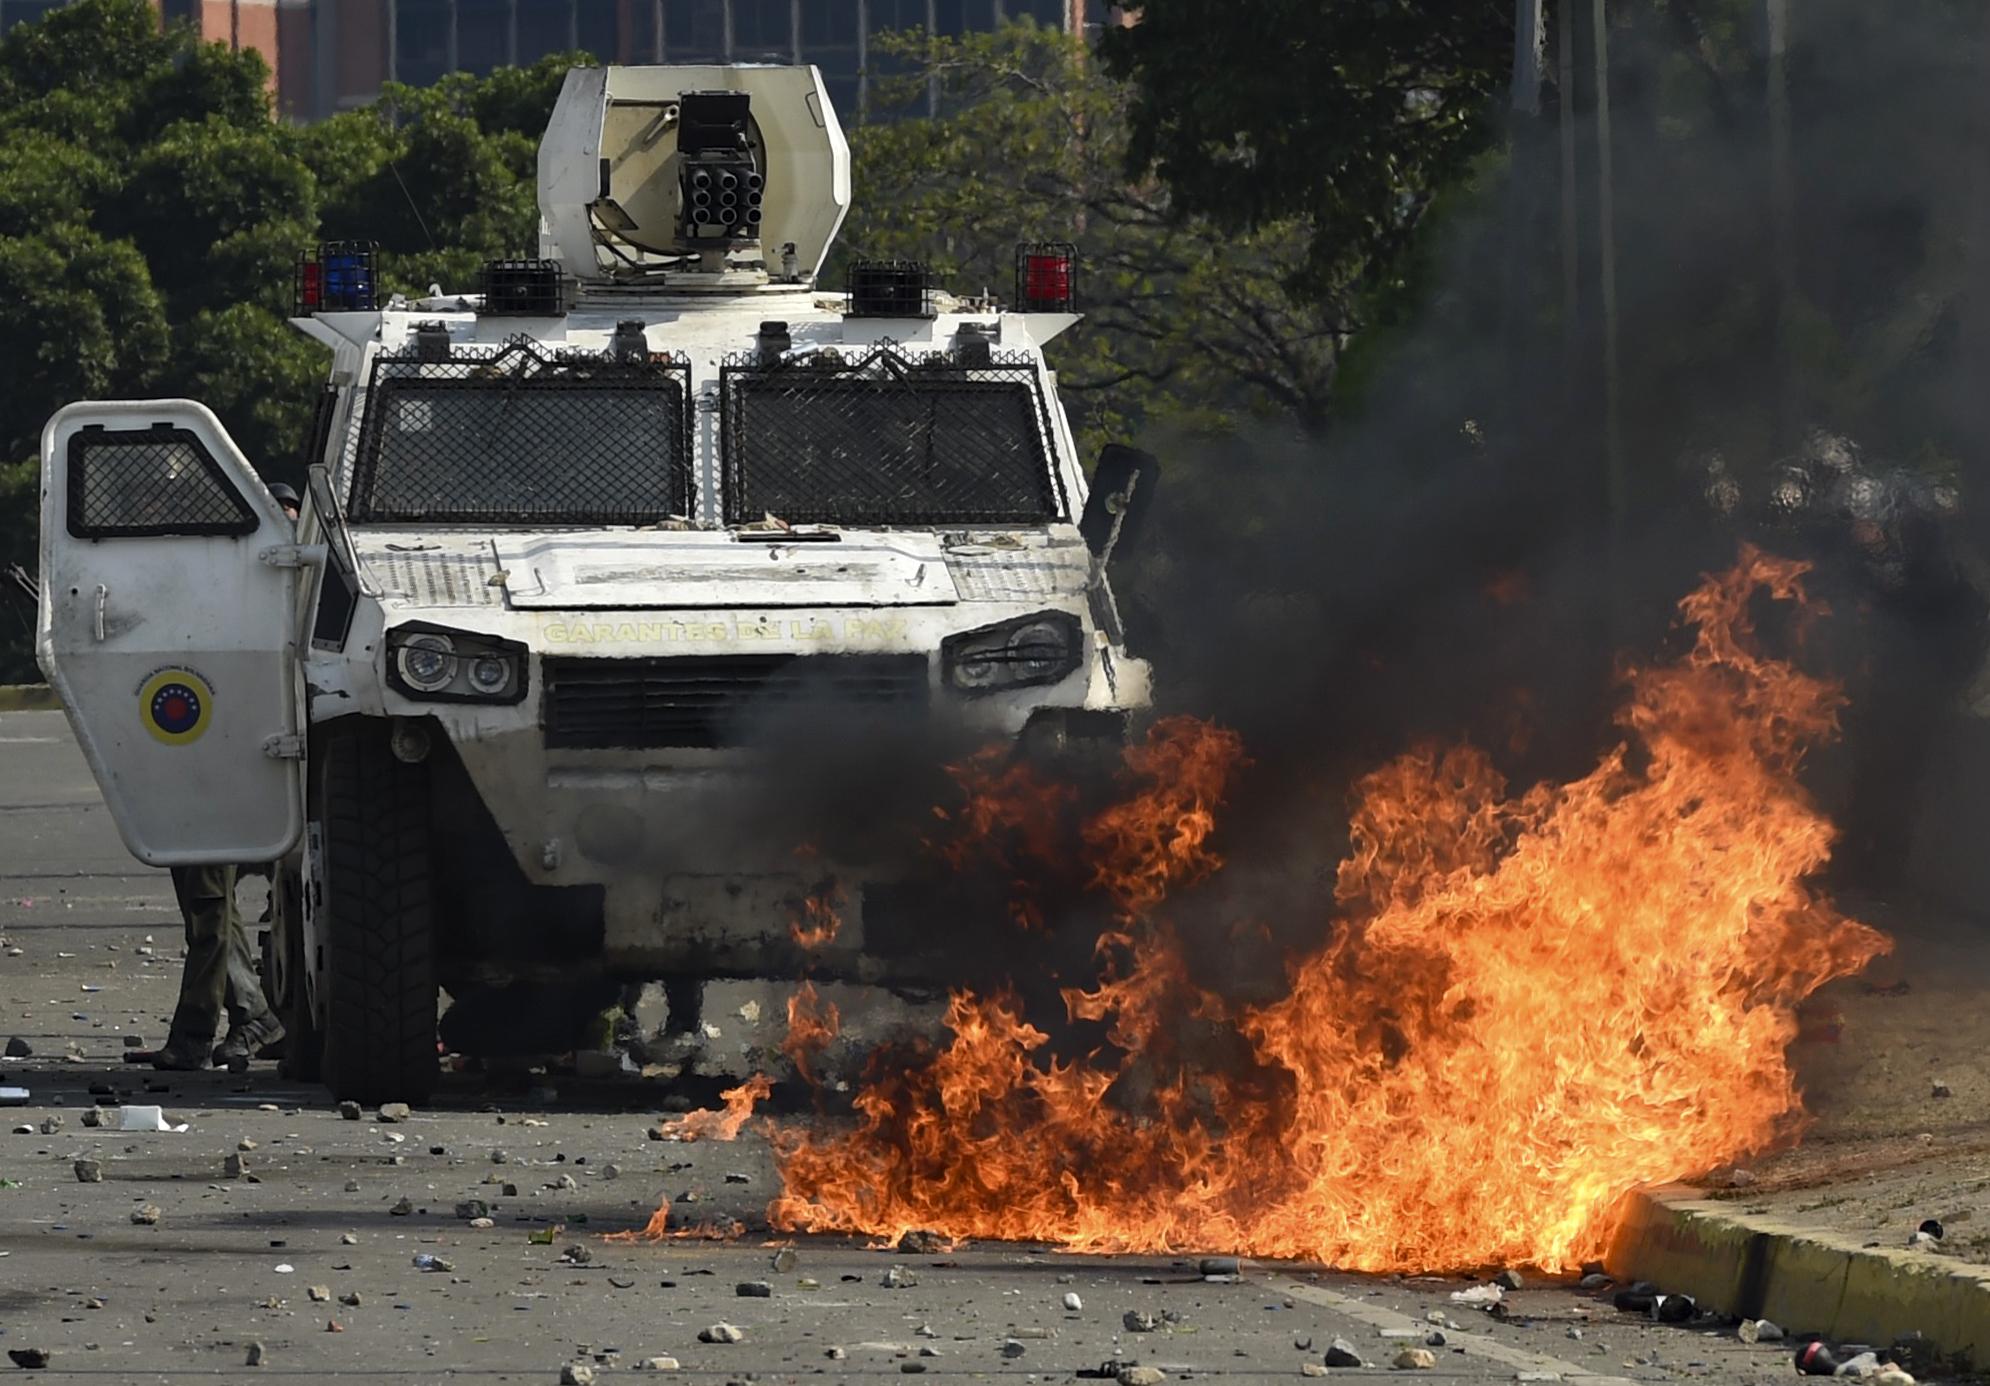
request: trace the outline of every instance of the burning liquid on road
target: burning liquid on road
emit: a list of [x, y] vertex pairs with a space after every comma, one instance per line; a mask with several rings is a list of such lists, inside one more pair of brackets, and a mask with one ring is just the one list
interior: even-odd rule
[[782, 1229], [1036, 1240], [1087, 1250], [1216, 1251], [1319, 1260], [1358, 1270], [1461, 1268], [1505, 1261], [1565, 1269], [1601, 1251], [1618, 1198], [1635, 1185], [1690, 1175], [1789, 1135], [1802, 1113], [1786, 1056], [1799, 1000], [1888, 947], [1805, 884], [1827, 859], [1833, 832], [1795, 780], [1804, 748], [1835, 730], [1838, 690], [1756, 650], [1749, 606], [1758, 595], [1801, 604], [1803, 566], [1751, 551], [1680, 603], [1697, 639], [1681, 659], [1629, 672], [1620, 743], [1581, 779], [1513, 793], [1478, 751], [1418, 749], [1372, 773], [1356, 787], [1351, 854], [1339, 867], [1325, 946], [1290, 963], [1285, 995], [1271, 1004], [1235, 1008], [1195, 984], [1167, 919], [1171, 894], [1222, 885], [1212, 834], [1245, 749], [1231, 733], [1188, 718], [1165, 720], [1126, 760], [1131, 794], [1084, 827], [1097, 887], [1111, 895], [1119, 925], [1101, 944], [1102, 981], [1064, 995], [1072, 1017], [1107, 1022], [1111, 1043], [1085, 1059], [1058, 1061], [1009, 996], [954, 995], [944, 1044], [873, 1069], [857, 1099], [854, 1129], [776, 1133], [784, 1187], [769, 1216]]

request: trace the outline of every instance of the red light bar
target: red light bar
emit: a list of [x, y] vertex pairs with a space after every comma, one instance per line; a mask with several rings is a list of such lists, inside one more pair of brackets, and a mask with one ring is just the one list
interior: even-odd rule
[[1017, 308], [1027, 312], [1070, 312], [1075, 310], [1077, 299], [1077, 247], [1066, 242], [1021, 244], [1017, 249], [1016, 292]]

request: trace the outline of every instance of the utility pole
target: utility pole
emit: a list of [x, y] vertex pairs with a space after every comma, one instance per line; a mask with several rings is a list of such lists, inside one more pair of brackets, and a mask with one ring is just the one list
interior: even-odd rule
[[1574, 0], [1559, 0], [1557, 7], [1557, 83], [1559, 95], [1559, 115], [1562, 300], [1565, 406], [1572, 407], [1575, 402], [1580, 324], [1579, 225], [1577, 167]]
[[1603, 342], [1604, 402], [1604, 439], [1606, 470], [1606, 500], [1613, 540], [1621, 538], [1627, 518], [1628, 486], [1627, 463], [1623, 451], [1614, 220], [1613, 168], [1609, 78], [1607, 0], [1592, 0], [1592, 38], [1596, 92], [1599, 271]]
[[1794, 178], [1792, 166], [1792, 134], [1787, 83], [1787, 59], [1791, 16], [1789, 0], [1765, 0], [1768, 44], [1767, 99], [1770, 131], [1773, 279], [1776, 289], [1776, 329], [1777, 429], [1779, 445], [1792, 442], [1797, 427], [1793, 339], [1797, 291], [1794, 237]]
[[1509, 113], [1509, 161], [1501, 312], [1506, 355], [1505, 418], [1499, 420], [1506, 447], [1525, 447], [1517, 435], [1521, 420], [1517, 411], [1529, 365], [1534, 358], [1529, 329], [1534, 278], [1531, 268], [1539, 163], [1536, 157], [1540, 109], [1543, 0], [1515, 0], [1514, 42]]

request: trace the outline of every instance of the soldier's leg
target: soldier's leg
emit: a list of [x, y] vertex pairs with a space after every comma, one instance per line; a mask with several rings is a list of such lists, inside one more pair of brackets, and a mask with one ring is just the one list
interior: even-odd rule
[[229, 1021], [228, 1036], [213, 1052], [213, 1062], [233, 1067], [244, 1066], [262, 1047], [284, 1038], [284, 1027], [267, 1002], [249, 942], [249, 931], [237, 908], [228, 911], [226, 1005]]
[[178, 1003], [172, 1020], [167, 1047], [173, 1057], [188, 1060], [184, 1066], [204, 1066], [227, 998], [228, 948], [233, 912], [234, 868], [229, 866], [173, 867], [172, 878], [184, 921], [187, 953]]

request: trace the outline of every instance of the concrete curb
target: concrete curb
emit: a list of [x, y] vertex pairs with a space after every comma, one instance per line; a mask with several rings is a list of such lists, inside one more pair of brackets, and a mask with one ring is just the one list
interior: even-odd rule
[[1990, 1365], [1990, 1267], [1904, 1249], [1866, 1247], [1851, 1238], [1766, 1215], [1750, 1215], [1733, 1203], [1706, 1199], [1696, 1189], [1674, 1185], [1633, 1193], [1605, 1260], [1611, 1274], [1621, 1280], [1647, 1280], [1667, 1291], [1691, 1294], [1705, 1307], [1738, 1316], [1768, 1318], [1791, 1334], [1816, 1333], [1836, 1341], [1884, 1346], [1914, 1332], [1964, 1365]]
[[51, 687], [45, 685], [0, 685], [0, 711], [14, 711], [61, 707]]

